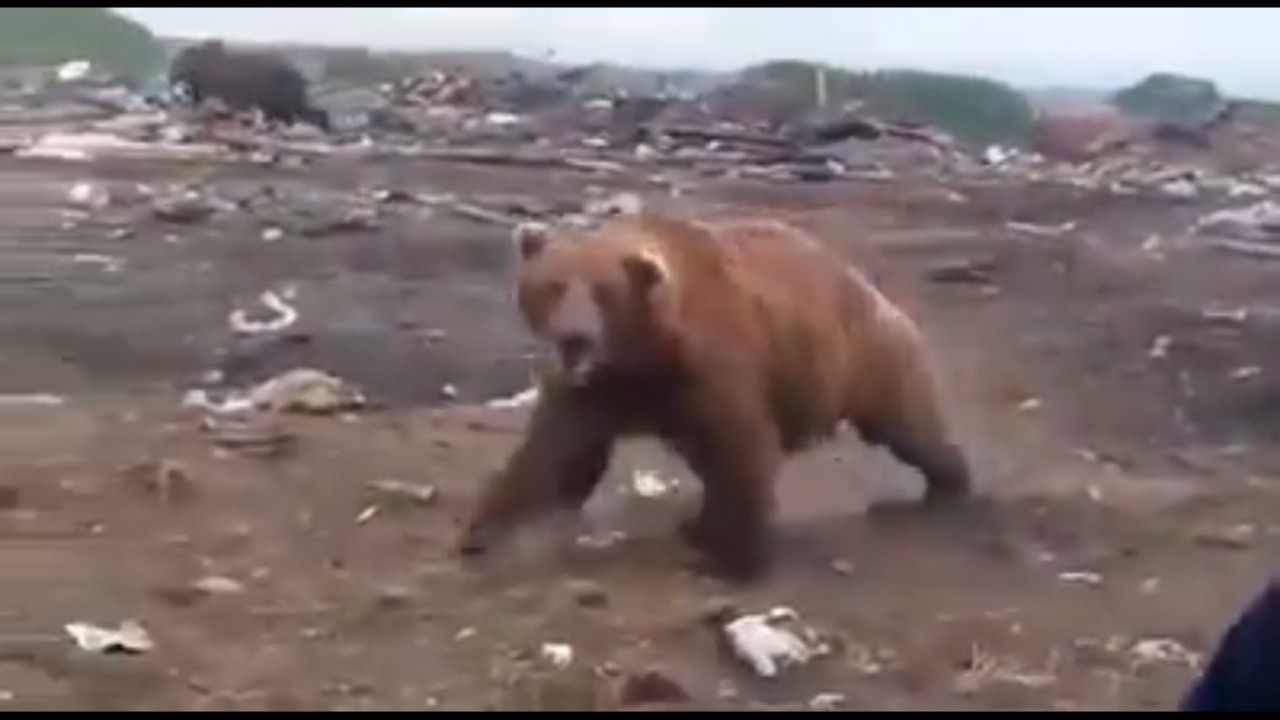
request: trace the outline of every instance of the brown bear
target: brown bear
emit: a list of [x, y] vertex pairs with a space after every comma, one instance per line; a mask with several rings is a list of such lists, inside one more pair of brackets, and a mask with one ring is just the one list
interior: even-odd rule
[[578, 239], [542, 224], [522, 224], [513, 233], [520, 260], [514, 297], [526, 324], [551, 351], [526, 435], [505, 466], [484, 488], [458, 549], [464, 556], [482, 554], [520, 523], [553, 508], [576, 510], [586, 502], [606, 471], [615, 439], [641, 433], [658, 437], [687, 463], [703, 485], [702, 507], [683, 532], [726, 579], [752, 580], [768, 569], [767, 532], [773, 507], [773, 481], [784, 458], [834, 434], [845, 423], [921, 472], [926, 482], [925, 506], [945, 507], [972, 495], [969, 464], [943, 418], [935, 380], [918, 326], [862, 275], [797, 228], [767, 220], [702, 223], [646, 212], [608, 219]]

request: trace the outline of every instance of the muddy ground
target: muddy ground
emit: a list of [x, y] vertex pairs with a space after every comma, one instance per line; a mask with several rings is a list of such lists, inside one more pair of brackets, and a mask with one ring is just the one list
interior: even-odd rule
[[[1007, 709], [1162, 709], [1173, 705], [1230, 617], [1267, 576], [1280, 549], [1280, 493], [1276, 478], [1276, 272], [1262, 260], [1229, 257], [1176, 238], [1201, 209], [1160, 199], [1088, 197], [1024, 184], [936, 187], [920, 184], [760, 185], [701, 180], [680, 201], [689, 212], [778, 214], [811, 227], [869, 272], [927, 328], [947, 377], [953, 411], [995, 509], [984, 523], [877, 522], [863, 514], [868, 498], [920, 492], [912, 473], [849, 437], [793, 460], [781, 480], [777, 571], [757, 587], [731, 588], [692, 573], [671, 529], [697, 491], [681, 465], [644, 442], [624, 448], [579, 531], [602, 542], [564, 545], [533, 528], [506, 554], [466, 570], [449, 555], [454, 533], [478, 482], [516, 442], [525, 410], [482, 406], [528, 385], [528, 343], [508, 303], [506, 230], [412, 200], [376, 203], [376, 221], [361, 230], [317, 222], [381, 188], [415, 193], [502, 196], [546, 209], [579, 202], [591, 184], [655, 192], [654, 184], [555, 172], [404, 162], [331, 163], [295, 170], [151, 163], [56, 163], [5, 159], [0, 174], [0, 394], [55, 393], [66, 403], [0, 405], [0, 703], [8, 709], [571, 709], [681, 704], [696, 708]], [[296, 440], [270, 456], [216, 446], [179, 399], [194, 384], [241, 386], [301, 364], [328, 369], [367, 391], [378, 407], [348, 416], [273, 420]], [[829, 653], [772, 681], [757, 678], [723, 653], [703, 616], [724, 602], [750, 613], [789, 605], [827, 641]], [[281, 338], [236, 340], [226, 316], [269, 288], [294, 287], [302, 320]], [[78, 652], [61, 628], [74, 620], [110, 626], [133, 617], [151, 633], [155, 649], [135, 657]], [[232, 203], [209, 218], [176, 224], [154, 218], [139, 186], [197, 183]], [[624, 492], [633, 471], [647, 468], [683, 477], [679, 492], [653, 500]], [[108, 207], [68, 210], [68, 188], [85, 180], [110, 190]], [[436, 487], [432, 502], [414, 503], [369, 485], [388, 478]], [[987, 266], [985, 282], [944, 283], [929, 278], [951, 262]], [[1008, 228], [1007, 221], [1049, 224], [1078, 219], [1075, 231], [1055, 238]], [[541, 654], [545, 642], [572, 645], [573, 661], [558, 669]], [[1204, 310], [1250, 308], [1243, 320]]]

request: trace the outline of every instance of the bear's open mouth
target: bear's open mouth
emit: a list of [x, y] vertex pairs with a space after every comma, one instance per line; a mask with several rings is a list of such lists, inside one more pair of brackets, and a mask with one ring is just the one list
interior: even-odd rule
[[583, 336], [573, 335], [559, 340], [556, 344], [556, 352], [560, 366], [566, 377], [575, 385], [580, 385], [588, 381], [595, 368], [594, 355], [591, 341]]

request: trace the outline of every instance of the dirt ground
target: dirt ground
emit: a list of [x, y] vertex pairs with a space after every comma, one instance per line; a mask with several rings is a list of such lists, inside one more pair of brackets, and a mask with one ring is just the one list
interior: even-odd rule
[[[937, 187], [891, 183], [789, 186], [703, 181], [681, 199], [684, 209], [710, 214], [750, 211], [783, 216], [812, 228], [871, 274], [926, 326], [948, 379], [952, 409], [994, 510], [984, 522], [880, 522], [863, 514], [869, 498], [920, 492], [914, 474], [849, 437], [791, 461], [781, 481], [777, 570], [759, 585], [738, 589], [692, 573], [671, 528], [697, 494], [688, 472], [656, 447], [635, 442], [616, 457], [609, 482], [574, 531], [600, 542], [564, 543], [532, 528], [505, 554], [464, 569], [449, 552], [474, 488], [516, 442], [526, 410], [486, 408], [483, 402], [527, 386], [529, 345], [508, 303], [506, 230], [412, 202], [383, 204], [373, 228], [295, 233], [296, 206], [327, 213], [374, 188], [534, 199], [544, 209], [577, 202], [597, 179], [557, 172], [372, 161], [288, 171], [129, 163], [82, 165], [4, 159], [0, 175], [0, 394], [49, 393], [67, 398], [61, 405], [0, 402], [0, 705], [6, 709], [580, 709], [616, 707], [926, 709], [1162, 709], [1172, 706], [1232, 615], [1272, 571], [1280, 545], [1280, 498], [1274, 442], [1280, 416], [1275, 272], [1263, 262], [1218, 255], [1176, 238], [1201, 209], [1160, 200], [1091, 198], [1025, 184]], [[346, 417], [273, 419], [294, 441], [270, 456], [216, 445], [180, 397], [214, 369], [236, 387], [298, 365], [324, 367], [366, 391], [378, 406]], [[788, 605], [827, 642], [827, 654], [772, 680], [755, 677], [720, 648], [706, 610], [727, 603], [750, 613]], [[130, 198], [138, 187], [199, 181], [240, 208], [187, 224], [163, 223]], [[295, 287], [302, 320], [282, 338], [246, 343], [230, 336], [226, 313], [285, 283]], [[62, 627], [77, 620], [111, 627], [131, 617], [148, 629], [155, 647], [140, 656], [79, 652]], [[649, 468], [682, 477], [679, 492], [653, 500], [624, 492], [634, 471]], [[68, 188], [85, 179], [111, 190], [111, 206], [81, 214], [67, 209]], [[389, 478], [436, 488], [434, 500], [415, 503], [376, 485]], [[983, 282], [938, 282], [938, 267], [958, 263], [986, 267]], [[1053, 224], [1069, 218], [1080, 224], [1057, 238], [1018, 230], [1006, 222]], [[570, 644], [573, 660], [560, 669], [543, 656], [544, 643]]]

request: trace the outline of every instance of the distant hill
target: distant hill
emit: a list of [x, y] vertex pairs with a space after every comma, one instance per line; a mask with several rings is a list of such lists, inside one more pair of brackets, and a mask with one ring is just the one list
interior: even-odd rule
[[[825, 71], [829, 104], [838, 105], [850, 101], [859, 101], [873, 114], [881, 117], [932, 125], [966, 142], [977, 144], [1022, 144], [1029, 140], [1034, 120], [1032, 105], [1022, 92], [1001, 82], [979, 77], [911, 70], [853, 71], [831, 66], [823, 66]], [[785, 60], [761, 64], [742, 71], [742, 80], [788, 95], [794, 103], [816, 104], [818, 64]]]
[[0, 66], [24, 66], [56, 64], [77, 59], [89, 60], [97, 67], [130, 80], [141, 80], [154, 73], [164, 64], [163, 47], [148, 29], [105, 8], [0, 8]]
[[1097, 88], [1071, 87], [1054, 87], [1030, 88], [1023, 91], [1034, 107], [1047, 111], [1064, 111], [1099, 108], [1108, 104], [1111, 91]]
[[1113, 104], [1131, 116], [1147, 119], [1189, 125], [1196, 125], [1215, 115], [1227, 100], [1213, 81], [1168, 73], [1155, 73], [1134, 85], [1116, 92], [1111, 99]]

